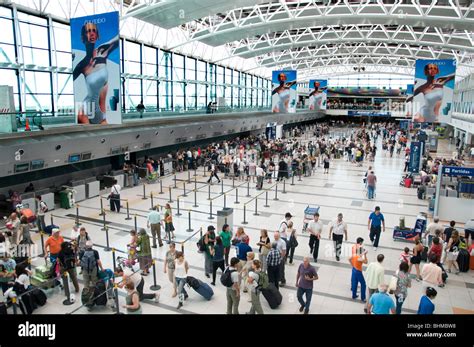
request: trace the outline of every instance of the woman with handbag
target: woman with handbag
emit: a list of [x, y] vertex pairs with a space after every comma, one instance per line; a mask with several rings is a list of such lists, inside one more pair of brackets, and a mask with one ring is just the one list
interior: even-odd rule
[[460, 242], [459, 232], [455, 229], [452, 233], [451, 237], [446, 247], [447, 255], [446, 259], [447, 265], [447, 272], [451, 274], [451, 268], [453, 265], [456, 270], [455, 274], [459, 274], [460, 270], [459, 271], [459, 266], [457, 262], [457, 258], [459, 254]]
[[259, 258], [261, 262], [262, 266], [262, 271], [266, 273], [267, 267], [267, 263], [266, 259], [269, 252], [270, 252], [271, 246], [270, 238], [268, 237], [268, 233], [266, 229], [262, 229], [260, 233], [260, 238], [258, 244], [257, 242], [257, 246], [259, 246]]
[[131, 240], [129, 244], [127, 244], [128, 252], [128, 257], [129, 265], [132, 266], [136, 263], [137, 259], [137, 244], [138, 240], [137, 231], [135, 230], [131, 230], [130, 232]]
[[[408, 290], [411, 286], [411, 280], [409, 276], [409, 266], [407, 262], [403, 262], [399, 264], [399, 269], [393, 277], [388, 290], [392, 290], [394, 286], [395, 288], [394, 293], [396, 301], [396, 314], [401, 314], [402, 306], [406, 299]], [[393, 285], [392, 281], [396, 283]]]
[[172, 241], [170, 240], [175, 238], [174, 231], [175, 230], [172, 219], [172, 211], [171, 207], [169, 203], [168, 202], [165, 206], [165, 212], [164, 216], [165, 226], [165, 231], [167, 235], [169, 241], [167, 242], [169, 243]]

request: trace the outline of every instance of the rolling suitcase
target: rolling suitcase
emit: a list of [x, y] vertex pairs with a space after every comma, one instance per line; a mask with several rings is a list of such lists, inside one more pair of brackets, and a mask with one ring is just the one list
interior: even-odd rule
[[460, 249], [459, 252], [457, 259], [457, 262], [459, 266], [459, 270], [462, 272], [467, 272], [469, 271], [470, 257], [469, 252], [465, 249]]
[[96, 284], [94, 292], [94, 303], [99, 306], [105, 306], [107, 303], [107, 290], [105, 282], [103, 280], [99, 280]]
[[88, 307], [92, 307], [94, 304], [93, 300], [94, 292], [94, 291], [89, 288], [85, 287], [86, 288], [83, 288], [81, 295], [81, 301], [84, 306]]
[[189, 275], [186, 279], [186, 283], [192, 288], [199, 294], [205, 298], [206, 300], [210, 300], [212, 297], [214, 293], [211, 287], [207, 284]]
[[261, 289], [262, 295], [264, 296], [268, 303], [271, 309], [276, 309], [281, 304], [282, 300], [282, 296], [280, 292], [278, 290], [273, 283], [269, 283], [268, 287], [265, 289]]

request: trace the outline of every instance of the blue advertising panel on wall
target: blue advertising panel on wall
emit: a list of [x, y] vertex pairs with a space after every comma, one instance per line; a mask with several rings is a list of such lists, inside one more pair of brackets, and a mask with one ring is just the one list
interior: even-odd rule
[[468, 176], [473, 177], [474, 175], [474, 168], [464, 167], [448, 166], [444, 166], [442, 172], [443, 175], [452, 176]]
[[82, 124], [121, 124], [122, 120], [120, 96], [120, 87], [121, 83], [120, 68], [119, 37], [119, 12], [112, 12], [70, 19], [73, 65], [73, 79], [76, 122]]
[[419, 171], [422, 152], [422, 142], [411, 142], [410, 151], [410, 157], [409, 166], [408, 168], [410, 173], [418, 173]]
[[277, 113], [295, 113], [296, 111], [297, 87], [296, 83], [297, 75], [297, 70], [279, 70], [272, 72], [272, 112]]
[[358, 116], [377, 117], [389, 117], [391, 116], [391, 112], [373, 111], [360, 111], [348, 110], [348, 116]]
[[407, 98], [407, 102], [413, 100], [413, 120], [416, 122], [436, 122], [447, 123], [451, 121], [451, 109], [452, 107], [456, 68], [456, 61], [449, 59], [439, 60], [434, 59], [430, 60], [416, 60], [415, 73], [414, 98]]
[[328, 80], [323, 80], [317, 79], [319, 80], [309, 80], [309, 87], [311, 91], [309, 95], [309, 109], [316, 111], [322, 110], [326, 110], [327, 106], [327, 88]]

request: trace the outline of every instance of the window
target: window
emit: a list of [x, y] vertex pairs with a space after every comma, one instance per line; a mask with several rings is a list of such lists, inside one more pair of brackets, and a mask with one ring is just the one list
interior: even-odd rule
[[150, 76], [154, 76], [158, 75], [157, 56], [157, 49], [152, 47], [147, 46], [143, 46], [143, 75]]
[[184, 108], [184, 91], [185, 91], [184, 87], [184, 83], [180, 82], [174, 82], [173, 85], [173, 107], [174, 111], [182, 111]]
[[124, 54], [126, 62], [125, 67], [125, 73], [141, 75], [141, 48], [140, 44], [134, 43], [129, 41], [125, 41]]
[[136, 107], [140, 102], [142, 98], [142, 85], [141, 87], [142, 80], [140, 79], [133, 79], [131, 78], [126, 80], [126, 88], [128, 92], [128, 99], [126, 103], [128, 109], [133, 110], [135, 110]]
[[144, 80], [143, 83], [143, 102], [145, 107], [149, 110], [156, 110], [158, 106], [157, 104], [158, 102], [158, 85], [157, 81], [151, 80]]
[[2, 84], [12, 86], [13, 88], [14, 97], [15, 109], [18, 110], [20, 109], [20, 102], [18, 84], [17, 76], [16, 74], [16, 70], [10, 69], [0, 69], [1, 78], [1, 82]]
[[20, 81], [25, 83], [26, 93], [26, 103], [25, 108], [27, 111], [36, 110], [41, 110], [47, 112], [52, 111], [52, 107], [51, 90], [52, 92], [50, 74], [49, 72], [29, 71], [25, 71], [25, 81]]
[[173, 80], [176, 81], [180, 81], [184, 80], [184, 56], [177, 54], [173, 54], [173, 59], [172, 63], [173, 69]]
[[196, 84], [194, 83], [188, 83], [186, 86], [186, 109], [192, 110], [196, 108]]
[[196, 80], [196, 59], [186, 57], [186, 62], [185, 60], [186, 65], [185, 78], [188, 80]]

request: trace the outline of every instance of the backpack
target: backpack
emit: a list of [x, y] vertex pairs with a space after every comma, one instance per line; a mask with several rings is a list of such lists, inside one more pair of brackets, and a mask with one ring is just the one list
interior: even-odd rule
[[95, 252], [92, 250], [86, 250], [83, 255], [81, 259], [80, 263], [82, 270], [88, 273], [92, 273], [97, 267], [97, 261], [95, 257]]
[[198, 248], [199, 252], [205, 252], [206, 250], [206, 246], [204, 242], [204, 237], [205, 236], [201, 237], [197, 243]]
[[258, 284], [257, 289], [261, 290], [263, 289], [267, 289], [269, 285], [269, 278], [267, 273], [262, 271], [258, 274], [259, 276], [257, 283]]
[[227, 268], [221, 276], [220, 280], [221, 280], [222, 285], [229, 288], [233, 286], [232, 275], [232, 273], [236, 271], [237, 270], [230, 270], [230, 268]]
[[67, 270], [75, 268], [76, 263], [76, 259], [74, 251], [72, 249], [70, 244], [69, 243], [69, 247], [64, 253], [64, 258], [63, 262], [65, 262], [62, 264], [65, 270]]

